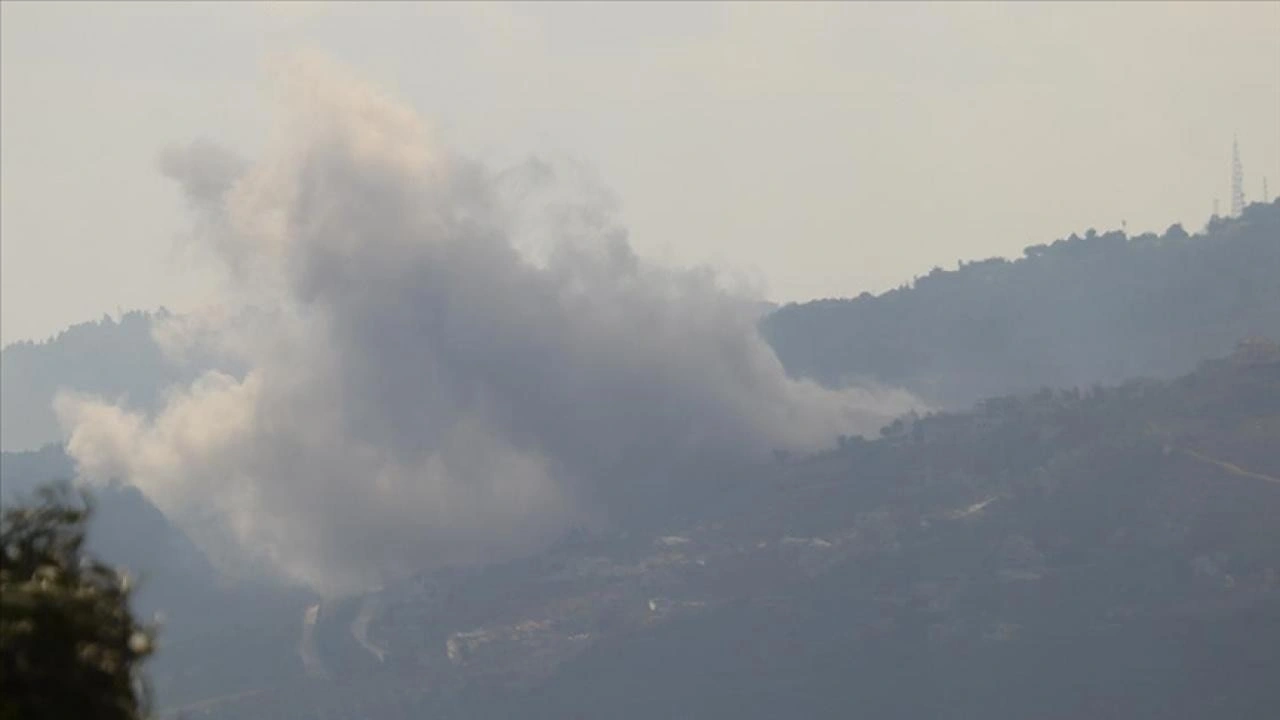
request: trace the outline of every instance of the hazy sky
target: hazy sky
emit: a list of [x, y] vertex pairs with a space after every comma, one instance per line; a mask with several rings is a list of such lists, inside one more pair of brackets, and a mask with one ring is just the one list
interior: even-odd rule
[[500, 168], [537, 152], [588, 163], [617, 196], [635, 248], [647, 257], [673, 264], [709, 263], [758, 282], [769, 299], [783, 301], [880, 291], [957, 259], [1019, 254], [1023, 247], [1094, 227], [1162, 230], [1174, 221], [1200, 228], [1218, 197], [1227, 208], [1231, 137], [1239, 134], [1249, 199], [1258, 199], [1264, 174], [1280, 192], [1280, 3], [979, 5], [975, 4], [520, 4], [94, 4], [0, 4], [0, 334], [4, 342], [41, 336], [119, 308], [191, 308], [214, 296], [216, 282], [203, 257], [180, 242], [186, 225], [182, 195], [156, 168], [164, 146], [208, 137], [251, 156], [264, 144], [267, 125], [266, 62], [274, 53], [317, 49], [419, 109], [451, 144]]

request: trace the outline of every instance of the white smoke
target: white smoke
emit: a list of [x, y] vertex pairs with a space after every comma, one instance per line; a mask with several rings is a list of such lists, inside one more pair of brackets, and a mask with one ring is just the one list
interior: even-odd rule
[[164, 169], [181, 181], [208, 232], [200, 234], [225, 266], [237, 300], [265, 309], [248, 320], [168, 331], [170, 346], [188, 335], [215, 336], [246, 372], [210, 373], [190, 387], [176, 390], [155, 417], [145, 417], [93, 398], [62, 396], [55, 403], [81, 474], [90, 479], [123, 478], [135, 484], [227, 567], [263, 566], [326, 592], [344, 592], [433, 565], [487, 561], [528, 551], [575, 522], [623, 517], [638, 497], [679, 503], [672, 482], [692, 482], [718, 459], [740, 461], [783, 448], [804, 450], [830, 445], [838, 434], [871, 431], [914, 403], [902, 391], [833, 391], [790, 379], [755, 330], [755, 304], [721, 291], [708, 271], [675, 271], [649, 265], [635, 255], [601, 196], [565, 198], [555, 166], [537, 162], [499, 175], [437, 146], [415, 114], [322, 63], [300, 60], [284, 71], [282, 142], [267, 157], [244, 166], [205, 146], [167, 154]]

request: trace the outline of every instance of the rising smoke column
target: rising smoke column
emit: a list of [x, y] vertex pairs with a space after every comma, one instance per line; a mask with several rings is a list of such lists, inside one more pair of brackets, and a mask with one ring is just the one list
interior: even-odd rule
[[[61, 396], [56, 409], [70, 436], [68, 448], [86, 479], [124, 478], [138, 487], [227, 567], [260, 566], [331, 594], [350, 591], [428, 566], [493, 560], [529, 551], [577, 521], [617, 519], [647, 489], [662, 493], [708, 462], [767, 456], [773, 449], [811, 449], [829, 445], [838, 434], [871, 431], [912, 403], [904, 392], [832, 391], [789, 379], [756, 330], [752, 305], [719, 289], [711, 273], [657, 268], [637, 257], [604, 205], [590, 200], [528, 212], [540, 189], [556, 187], [556, 169], [537, 162], [516, 170], [517, 184], [433, 143], [416, 114], [320, 62], [294, 61], [284, 73], [281, 141], [260, 161], [244, 164], [203, 144], [166, 152], [161, 167], [186, 189], [208, 247], [226, 269], [236, 299], [263, 309], [250, 319], [216, 328], [215, 337], [247, 373], [211, 372], [189, 387], [174, 389], [164, 410], [149, 418], [95, 398]], [[531, 236], [540, 238], [538, 254], [527, 252]]]

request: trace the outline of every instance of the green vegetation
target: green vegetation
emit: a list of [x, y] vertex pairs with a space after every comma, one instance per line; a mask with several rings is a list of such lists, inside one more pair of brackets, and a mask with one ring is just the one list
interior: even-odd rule
[[143, 716], [146, 694], [139, 667], [152, 650], [151, 630], [135, 621], [129, 606], [131, 589], [125, 577], [85, 552], [84, 544], [90, 512], [87, 504], [74, 504], [66, 489], [43, 488], [34, 503], [5, 507], [0, 527], [0, 671], [0, 717], [4, 720], [65, 720], [71, 718], [93, 718], [97, 720], [132, 720]]

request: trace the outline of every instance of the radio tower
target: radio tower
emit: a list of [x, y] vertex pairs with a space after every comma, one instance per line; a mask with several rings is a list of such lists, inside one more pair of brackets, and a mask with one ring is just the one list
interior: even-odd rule
[[1231, 202], [1231, 215], [1237, 217], [1242, 214], [1245, 202], [1243, 184], [1243, 175], [1239, 152], [1237, 139], [1233, 136], [1232, 173]]

